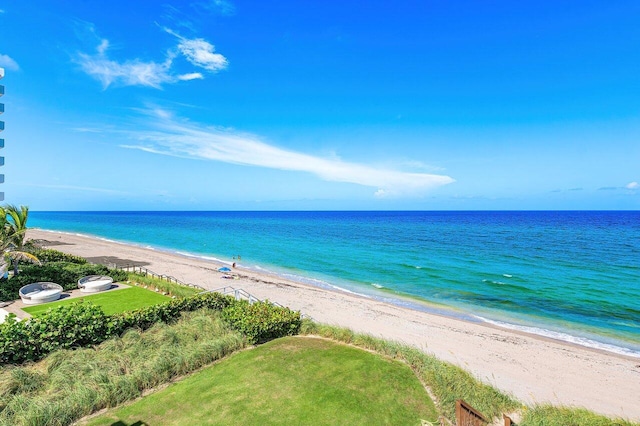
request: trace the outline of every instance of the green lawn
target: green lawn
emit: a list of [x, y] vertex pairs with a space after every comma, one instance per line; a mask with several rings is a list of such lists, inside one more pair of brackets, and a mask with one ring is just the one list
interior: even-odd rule
[[366, 425], [387, 424], [419, 425], [421, 419], [436, 421], [437, 415], [433, 403], [411, 369], [404, 364], [366, 351], [323, 339], [291, 337], [275, 340], [251, 350], [244, 351], [166, 388], [141, 399], [132, 404], [117, 408], [80, 424], [97, 425], [120, 425], [145, 424], [153, 425], [260, 424]]
[[107, 315], [128, 311], [165, 302], [171, 299], [161, 294], [145, 289], [137, 287], [131, 287], [118, 290], [114, 290], [78, 298], [69, 299], [69, 298], [60, 301], [47, 303], [23, 308], [24, 311], [36, 317], [44, 313], [50, 308], [61, 305], [65, 305], [83, 300], [90, 301], [96, 305], [100, 306]]

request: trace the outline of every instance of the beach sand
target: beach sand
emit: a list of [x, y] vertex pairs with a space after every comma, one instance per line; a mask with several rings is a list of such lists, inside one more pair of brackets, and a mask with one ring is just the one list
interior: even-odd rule
[[222, 278], [223, 274], [217, 271], [220, 264], [198, 258], [81, 236], [38, 230], [28, 230], [28, 238], [48, 240], [48, 247], [87, 258], [94, 262], [126, 264], [135, 263], [157, 273], [172, 276], [183, 282], [197, 284], [207, 289], [215, 289], [226, 286], [241, 288], [259, 298], [274, 301], [310, 316], [316, 321], [350, 328], [355, 331], [412, 345], [469, 371], [481, 380], [496, 387], [529, 405], [539, 403], [583, 407], [606, 415], [640, 421], [640, 358], [628, 357], [483, 324], [474, 323], [397, 306], [346, 292], [320, 288], [242, 269], [241, 264], [233, 272], [241, 277], [234, 280]]

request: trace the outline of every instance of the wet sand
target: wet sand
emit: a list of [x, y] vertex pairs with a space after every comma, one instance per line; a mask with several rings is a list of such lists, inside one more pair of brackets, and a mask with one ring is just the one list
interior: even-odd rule
[[85, 257], [99, 263], [136, 264], [157, 273], [172, 276], [181, 281], [198, 285], [211, 290], [227, 286], [243, 289], [261, 299], [268, 299], [302, 312], [319, 322], [341, 326], [382, 338], [406, 343], [466, 369], [483, 381], [492, 385], [528, 404], [545, 403], [582, 407], [607, 415], [640, 421], [640, 358], [633, 358], [493, 326], [465, 321], [402, 307], [346, 292], [321, 288], [243, 269], [241, 264], [232, 272], [238, 279], [226, 279], [217, 269], [221, 264], [202, 259], [94, 238], [39, 230], [29, 230], [28, 238], [47, 240], [47, 246], [68, 253]]

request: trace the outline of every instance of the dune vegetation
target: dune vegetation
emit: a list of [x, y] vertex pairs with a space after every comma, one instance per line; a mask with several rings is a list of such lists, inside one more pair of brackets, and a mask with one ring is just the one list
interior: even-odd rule
[[[199, 294], [197, 289], [117, 270], [118, 276], [134, 287], [88, 297], [85, 304], [72, 300], [34, 307], [34, 319], [23, 324], [12, 319], [0, 325], [0, 353], [5, 354], [0, 369], [0, 425], [66, 425], [104, 409], [117, 408], [82, 420], [82, 424], [134, 424], [141, 421], [151, 424], [193, 424], [194, 418], [201, 424], [280, 424], [284, 423], [345, 424], [428, 424], [443, 417], [455, 423], [455, 401], [462, 398], [488, 418], [497, 419], [504, 413], [520, 413], [520, 426], [631, 426], [639, 424], [601, 416], [584, 409], [550, 406], [525, 407], [522, 403], [473, 377], [470, 373], [412, 347], [356, 333], [350, 330], [300, 319], [300, 313], [262, 303], [252, 304], [217, 294]], [[8, 282], [42, 274], [56, 274], [71, 284], [76, 275], [94, 267], [83, 259], [22, 244], [20, 248], [40, 257], [39, 265], [26, 265], [24, 275], [14, 275]], [[5, 266], [13, 263], [14, 253]]]

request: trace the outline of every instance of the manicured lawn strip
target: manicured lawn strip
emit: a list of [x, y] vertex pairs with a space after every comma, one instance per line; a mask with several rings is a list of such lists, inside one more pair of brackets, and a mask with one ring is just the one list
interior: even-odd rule
[[23, 308], [24, 311], [36, 317], [44, 313], [50, 308], [62, 305], [66, 305], [83, 300], [90, 301], [94, 304], [100, 306], [105, 314], [109, 315], [133, 310], [148, 306], [154, 305], [168, 301], [170, 298], [159, 293], [142, 288], [136, 287], [124, 288], [126, 289], [113, 290], [92, 295], [88, 295], [81, 298], [66, 299], [59, 301]]
[[405, 364], [345, 345], [323, 339], [287, 337], [275, 340], [253, 349], [236, 354], [230, 358], [134, 403], [89, 420], [88, 425], [111, 425], [118, 421], [128, 424], [140, 421], [150, 424], [177, 425], [200, 424], [232, 425], [243, 424], [279, 424], [350, 425], [393, 424], [419, 425], [421, 419], [436, 421], [437, 415], [433, 403], [411, 370]]
[[416, 374], [435, 396], [439, 412], [455, 424], [455, 404], [457, 399], [463, 399], [489, 419], [497, 417], [501, 418], [503, 413], [507, 413], [522, 408], [522, 404], [492, 387], [479, 381], [466, 371], [458, 367], [429, 355], [418, 349], [395, 342], [381, 339], [365, 334], [359, 334], [345, 328], [315, 323], [311, 321], [304, 321], [300, 333], [304, 335], [317, 335], [357, 346], [366, 349], [406, 362]]

